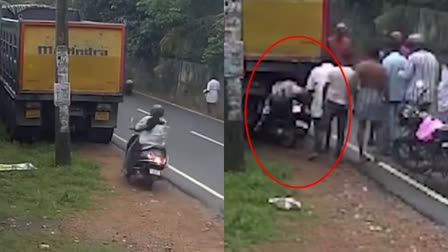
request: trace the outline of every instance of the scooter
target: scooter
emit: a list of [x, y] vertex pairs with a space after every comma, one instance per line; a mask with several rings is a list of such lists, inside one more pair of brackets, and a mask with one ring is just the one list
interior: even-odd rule
[[[166, 168], [168, 163], [168, 155], [165, 146], [160, 146], [149, 143], [143, 143], [139, 133], [136, 131], [135, 126], [129, 127], [134, 133], [127, 143], [126, 150], [124, 168], [125, 176], [129, 181], [132, 176], [136, 176], [142, 179], [147, 187], [151, 188], [155, 181], [161, 179], [162, 173]], [[131, 123], [133, 126], [134, 119], [131, 117]]]
[[[405, 104], [401, 110], [399, 116], [399, 122], [402, 129], [402, 133], [394, 142], [394, 146], [395, 156], [398, 162], [402, 164], [411, 171], [420, 174], [430, 174], [436, 172], [440, 172], [444, 178], [448, 176], [448, 170], [445, 165], [448, 161], [448, 126], [443, 126], [435, 131], [432, 140], [427, 141], [423, 141], [418, 137], [417, 132], [427, 117], [431, 118], [432, 116], [422, 107], [416, 104]], [[420, 93], [418, 99], [419, 100], [428, 90], [420, 81], [416, 84]]]
[[293, 98], [292, 101], [291, 106], [289, 111], [271, 111], [271, 107], [265, 107], [263, 113], [264, 114], [270, 117], [270, 119], [265, 121], [265, 125], [262, 126], [264, 133], [267, 133], [268, 136], [274, 140], [279, 140], [281, 145], [288, 148], [292, 148], [296, 145], [298, 138], [304, 138], [307, 134], [309, 130], [311, 122], [311, 117], [309, 108], [307, 104], [303, 102], [299, 99]]

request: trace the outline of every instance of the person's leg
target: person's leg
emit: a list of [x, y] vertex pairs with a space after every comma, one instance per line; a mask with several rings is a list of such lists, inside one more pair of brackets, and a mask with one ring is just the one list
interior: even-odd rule
[[210, 110], [212, 110], [211, 105], [211, 103], [207, 102], [207, 111], [208, 115], [211, 115], [212, 111]]
[[377, 133], [376, 131], [377, 125], [373, 122], [370, 123], [370, 128], [368, 141], [368, 145], [370, 146], [374, 146], [376, 143]]
[[210, 105], [212, 105], [212, 112], [211, 116], [213, 117], [217, 117], [218, 107], [218, 103], [214, 103]]
[[387, 124], [387, 119], [383, 119], [385, 120], [379, 122], [378, 125], [378, 131], [380, 135], [380, 139], [379, 144], [381, 146], [381, 150], [382, 154], [388, 156], [390, 153], [392, 149], [391, 146], [391, 142], [389, 137], [389, 132]]
[[393, 147], [393, 142], [395, 141], [397, 132], [399, 111], [399, 107], [400, 103], [396, 102], [389, 102], [385, 105], [387, 106], [386, 111], [387, 115], [384, 120], [382, 126], [382, 144], [387, 148], [387, 152], [391, 151]]
[[384, 144], [387, 144], [387, 148], [392, 148], [392, 144], [393, 140], [395, 137], [396, 118], [395, 110], [395, 106], [396, 104], [392, 102], [389, 102], [386, 104], [387, 108], [387, 113], [386, 122], [383, 126], [384, 134]]
[[364, 155], [365, 137], [366, 132], [367, 122], [366, 120], [360, 120], [359, 122], [358, 120], [357, 136], [357, 140], [359, 151], [359, 155], [360, 159], [362, 159]]
[[345, 137], [345, 133], [347, 121], [347, 110], [345, 107], [341, 106], [338, 108], [337, 115], [337, 140], [336, 157], [341, 153], [343, 145], [344, 145]]
[[[255, 133], [256, 132], [260, 131], [270, 113], [269, 109], [270, 111], [269, 105], [265, 104], [263, 107], [262, 112], [260, 118], [256, 124], [254, 128]], [[269, 113], [265, 112], [268, 111], [269, 111]]]
[[130, 145], [128, 150], [126, 154], [126, 176], [128, 176], [132, 175], [132, 171], [134, 166], [135, 165], [140, 154], [140, 150], [141, 146], [139, 141], [139, 137], [136, 137]]
[[322, 118], [313, 118], [313, 134], [314, 132], [313, 139], [313, 152], [309, 158], [311, 160], [312, 160], [318, 157], [319, 153], [321, 152], [322, 146]]
[[325, 119], [323, 127], [325, 127], [325, 145], [324, 147], [325, 151], [329, 151], [330, 147], [330, 143], [332, 132], [332, 124], [334, 116], [334, 111], [333, 104], [332, 104], [329, 102], [326, 103], [325, 115]]

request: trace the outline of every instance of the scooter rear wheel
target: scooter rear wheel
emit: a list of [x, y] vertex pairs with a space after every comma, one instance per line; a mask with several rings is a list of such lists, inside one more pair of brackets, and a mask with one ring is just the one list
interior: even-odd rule
[[154, 177], [151, 175], [145, 175], [143, 179], [144, 185], [147, 189], [151, 190], [155, 181]]
[[430, 170], [430, 166], [426, 164], [428, 160], [424, 159], [421, 154], [422, 146], [419, 146], [419, 144], [412, 140], [405, 138], [398, 138], [394, 143], [394, 155], [399, 163], [403, 165], [407, 169], [412, 172], [418, 174], [423, 174]]
[[294, 148], [296, 144], [297, 140], [297, 136], [295, 130], [296, 129], [291, 128], [290, 129], [286, 129], [283, 134], [281, 142], [281, 145], [288, 148]]

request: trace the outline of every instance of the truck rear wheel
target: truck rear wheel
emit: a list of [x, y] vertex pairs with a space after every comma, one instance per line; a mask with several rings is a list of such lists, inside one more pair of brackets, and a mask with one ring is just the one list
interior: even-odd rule
[[12, 126], [9, 130], [10, 139], [25, 143], [32, 143], [36, 141], [41, 137], [40, 132], [41, 132], [39, 127], [35, 127], [17, 126]]
[[108, 144], [111, 142], [113, 135], [114, 129], [106, 128], [90, 128], [88, 134], [88, 140], [95, 143]]

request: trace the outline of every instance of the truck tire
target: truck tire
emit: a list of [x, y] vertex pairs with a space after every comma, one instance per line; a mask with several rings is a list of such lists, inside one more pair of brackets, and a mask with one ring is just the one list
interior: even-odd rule
[[38, 127], [15, 126], [12, 126], [9, 130], [10, 140], [14, 141], [14, 140], [19, 142], [26, 143], [33, 143], [40, 139], [40, 131]]
[[90, 142], [98, 143], [103, 144], [108, 144], [111, 142], [113, 135], [114, 131], [113, 127], [112, 129], [108, 128], [90, 128], [88, 134], [88, 138]]

